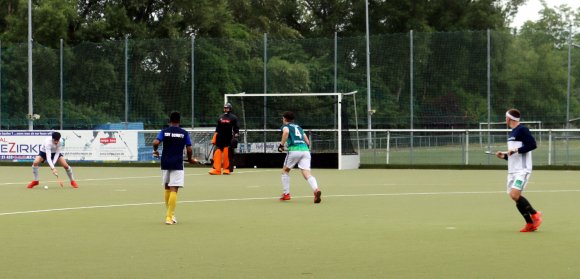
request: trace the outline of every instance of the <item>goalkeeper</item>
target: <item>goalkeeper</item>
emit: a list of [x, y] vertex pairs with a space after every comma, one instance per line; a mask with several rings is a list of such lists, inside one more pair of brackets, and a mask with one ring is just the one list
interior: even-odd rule
[[233, 112], [231, 103], [226, 103], [223, 109], [224, 113], [219, 117], [214, 135], [213, 134], [212, 144], [215, 145], [215, 150], [213, 156], [213, 169], [209, 171], [209, 175], [221, 175], [223, 170], [223, 174], [227, 175], [234, 170], [231, 160], [233, 156], [234, 149], [237, 148], [239, 135], [239, 129], [237, 117]]

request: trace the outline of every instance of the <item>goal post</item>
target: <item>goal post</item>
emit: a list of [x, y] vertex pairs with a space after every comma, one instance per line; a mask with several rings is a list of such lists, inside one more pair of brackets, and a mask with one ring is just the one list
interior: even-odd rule
[[[357, 169], [360, 164], [360, 158], [358, 144], [358, 123], [353, 127], [348, 121], [348, 115], [354, 113], [356, 118], [356, 91], [344, 93], [240, 93], [224, 95], [224, 103], [231, 103], [234, 108], [234, 112], [238, 117], [242, 136], [239, 153], [273, 153], [280, 138], [280, 132], [279, 128], [282, 124], [281, 118], [284, 111], [294, 111], [297, 115], [297, 122], [309, 136], [312, 142], [311, 150], [314, 158], [316, 154], [323, 153], [327, 155], [332, 152], [337, 154], [337, 169]], [[351, 135], [351, 129], [355, 127], [355, 132]], [[263, 137], [257, 135], [262, 133]]]

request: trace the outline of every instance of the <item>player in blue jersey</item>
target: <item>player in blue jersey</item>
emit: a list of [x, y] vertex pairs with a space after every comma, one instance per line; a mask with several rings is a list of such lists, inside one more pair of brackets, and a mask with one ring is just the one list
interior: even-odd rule
[[283, 121], [281, 142], [278, 147], [278, 152], [283, 152], [286, 144], [288, 152], [286, 156], [282, 170], [281, 178], [283, 189], [283, 193], [280, 199], [282, 201], [290, 200], [290, 178], [289, 173], [293, 167], [297, 165], [301, 170], [303, 176], [308, 182], [314, 194], [314, 203], [321, 203], [321, 192], [318, 187], [315, 177], [311, 175], [310, 169], [311, 165], [310, 143], [309, 139], [301, 127], [293, 123], [295, 116], [293, 112], [288, 111], [283, 113]]
[[500, 152], [496, 152], [496, 157], [507, 160], [508, 164], [507, 191], [510, 196], [515, 202], [517, 208], [527, 223], [524, 227], [519, 232], [531, 232], [536, 231], [542, 222], [541, 216], [541, 212], [535, 210], [530, 203], [522, 194], [529, 180], [532, 170], [532, 152], [537, 146], [534, 138], [527, 127], [520, 123], [521, 112], [516, 109], [511, 109], [506, 112], [506, 123], [508, 127], [512, 129], [508, 137], [508, 151]]
[[160, 131], [153, 143], [153, 155], [159, 158], [159, 153], [158, 149], [161, 143], [163, 143], [163, 152], [161, 156], [162, 184], [165, 189], [166, 219], [165, 223], [169, 225], [177, 223], [175, 216], [175, 212], [178, 189], [184, 186], [184, 169], [183, 150], [186, 149], [187, 161], [193, 164], [198, 162], [192, 158], [192, 144], [188, 132], [180, 127], [180, 112], [172, 112], [170, 115], [170, 126]]

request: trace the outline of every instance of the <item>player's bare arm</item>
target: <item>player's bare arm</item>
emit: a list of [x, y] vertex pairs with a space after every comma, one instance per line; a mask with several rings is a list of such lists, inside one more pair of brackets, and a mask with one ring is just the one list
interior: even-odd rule
[[187, 146], [186, 149], [187, 157], [187, 161], [192, 164], [197, 164], [198, 162], [198, 160], [194, 158], [192, 158], [192, 154], [193, 154], [192, 148], [191, 146]]
[[304, 140], [309, 147], [310, 145], [310, 141], [307, 135], [304, 133], [303, 137], [304, 135]]
[[282, 134], [281, 141], [278, 147], [278, 152], [284, 152], [284, 146], [289, 135], [289, 129], [288, 127], [284, 127], [282, 130]]
[[160, 141], [157, 139], [156, 138], [153, 142], [153, 155], [155, 158], [159, 158], [159, 153], [158, 148], [160, 144]]
[[287, 139], [288, 139], [289, 133], [289, 129], [288, 127], [284, 127], [283, 130], [281, 141], [282, 146], [283, 145], [285, 144]]

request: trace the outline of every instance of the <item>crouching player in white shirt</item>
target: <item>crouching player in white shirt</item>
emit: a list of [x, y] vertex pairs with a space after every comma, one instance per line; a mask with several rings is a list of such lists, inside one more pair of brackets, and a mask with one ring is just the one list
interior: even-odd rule
[[74, 179], [72, 168], [68, 164], [64, 157], [61, 153], [61, 147], [60, 143], [61, 135], [59, 132], [53, 132], [51, 136], [46, 138], [41, 145], [39, 153], [33, 162], [32, 167], [33, 174], [34, 180], [30, 182], [27, 186], [27, 188], [32, 188], [39, 184], [39, 167], [40, 163], [47, 162], [49, 165], [53, 174], [58, 178], [58, 173], [55, 167], [56, 163], [59, 163], [65, 170], [70, 180], [70, 183], [73, 188], [78, 188], [78, 185]]

